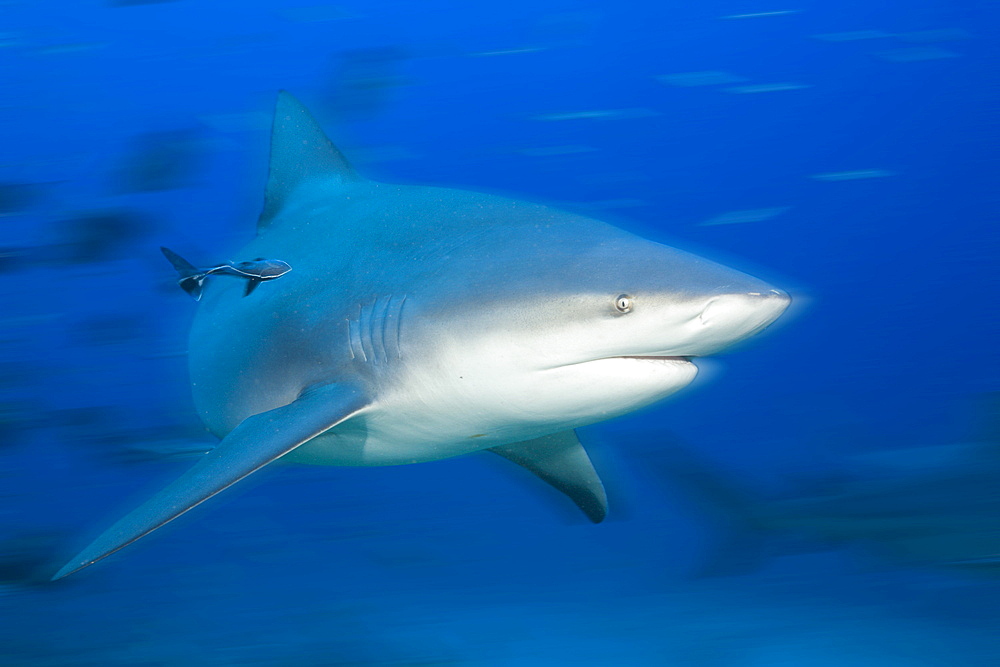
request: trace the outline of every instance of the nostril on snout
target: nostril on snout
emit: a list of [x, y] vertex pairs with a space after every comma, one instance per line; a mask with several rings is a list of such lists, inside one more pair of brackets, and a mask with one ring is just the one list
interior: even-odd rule
[[782, 309], [787, 308], [791, 303], [792, 299], [790, 294], [778, 289], [770, 289], [766, 295], [769, 300], [775, 301], [782, 305]]
[[765, 291], [758, 291], [748, 292], [747, 296], [771, 300], [772, 299], [779, 299], [786, 302], [790, 302], [792, 297], [784, 291], [772, 288]]

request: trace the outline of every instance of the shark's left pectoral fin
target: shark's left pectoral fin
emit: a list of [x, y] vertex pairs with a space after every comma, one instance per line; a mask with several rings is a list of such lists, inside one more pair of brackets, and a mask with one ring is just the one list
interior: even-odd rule
[[489, 450], [527, 469], [549, 484], [565, 494], [595, 523], [601, 522], [607, 514], [607, 499], [604, 487], [587, 453], [574, 431], [570, 430], [531, 440], [490, 448]]
[[57, 573], [52, 580], [61, 578], [90, 565], [144, 536], [271, 462], [356, 414], [370, 403], [365, 393], [356, 387], [344, 384], [330, 384], [309, 389], [289, 405], [249, 417], [241, 423], [191, 469], [159, 493], [117, 522]]

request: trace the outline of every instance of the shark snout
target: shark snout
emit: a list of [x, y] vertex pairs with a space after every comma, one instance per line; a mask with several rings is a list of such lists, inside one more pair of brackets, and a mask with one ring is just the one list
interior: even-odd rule
[[695, 330], [692, 337], [692, 354], [698, 356], [714, 353], [758, 333], [776, 320], [787, 309], [791, 302], [791, 297], [785, 292], [768, 286], [740, 292], [719, 294], [710, 297], [694, 320]]
[[704, 307], [698, 318], [704, 326], [725, 326], [745, 320], [761, 320], [765, 326], [779, 317], [790, 304], [791, 298], [787, 293], [772, 287], [765, 290], [748, 292], [744, 294], [725, 294], [712, 297]]

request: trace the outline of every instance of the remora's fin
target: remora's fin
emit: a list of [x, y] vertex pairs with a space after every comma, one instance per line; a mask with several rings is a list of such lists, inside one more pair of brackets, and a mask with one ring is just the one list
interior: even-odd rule
[[257, 287], [262, 281], [256, 278], [249, 278], [245, 290], [244, 297], [249, 296]]
[[601, 522], [607, 514], [607, 497], [602, 483], [587, 453], [574, 431], [570, 430], [527, 441], [494, 447], [489, 450], [527, 469], [549, 484], [565, 494], [595, 523]]
[[203, 294], [205, 275], [199, 275], [201, 276], [183, 278], [178, 281], [180, 287], [197, 301], [201, 299]]
[[161, 251], [177, 272], [179, 276], [178, 283], [183, 290], [193, 297], [196, 301], [200, 301], [202, 294], [204, 282], [207, 273], [198, 269], [176, 253], [165, 247], [160, 247]]
[[345, 158], [327, 137], [320, 126], [301, 102], [286, 91], [280, 91], [277, 99], [272, 127], [268, 181], [266, 186], [264, 207], [258, 222], [258, 233], [266, 228], [281, 209], [290, 193], [305, 181], [320, 178], [330, 178], [344, 180], [355, 180], [357, 176]]
[[86, 567], [137, 540], [269, 463], [354, 415], [369, 403], [363, 392], [349, 385], [331, 384], [309, 390], [288, 405], [249, 417], [241, 423], [191, 469], [159, 493], [117, 522], [55, 574], [53, 581]]

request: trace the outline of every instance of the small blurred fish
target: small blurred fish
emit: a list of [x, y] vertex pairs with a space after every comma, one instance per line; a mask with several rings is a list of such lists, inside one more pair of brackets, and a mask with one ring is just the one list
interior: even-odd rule
[[0, 182], [0, 216], [22, 211], [31, 207], [41, 198], [42, 187], [48, 184], [5, 182]]
[[115, 173], [116, 187], [120, 192], [129, 193], [163, 191], [191, 186], [192, 174], [197, 166], [200, 150], [200, 139], [196, 130], [172, 130], [142, 133], [134, 138], [124, 158], [121, 168]]
[[356, 121], [368, 119], [376, 115], [388, 105], [391, 89], [409, 82], [397, 73], [400, 66], [409, 56], [401, 48], [391, 47], [353, 49], [337, 54], [335, 68], [327, 97], [330, 104], [342, 121]]
[[19, 270], [27, 265], [30, 251], [24, 248], [8, 247], [0, 247], [0, 274], [8, 273]]
[[[782, 554], [781, 538], [800, 538], [786, 544], [800, 550], [802, 546], [856, 545], [893, 563], [965, 571], [1000, 577], [1000, 440], [991, 440], [940, 446], [888, 450], [853, 459], [853, 474], [822, 484], [810, 484], [806, 490], [780, 498], [767, 499], [755, 494], [677, 442], [659, 449], [655, 466], [725, 532], [701, 570], [701, 575], [743, 574], [762, 566], [767, 556]], [[993, 394], [991, 404], [1000, 405], [1000, 400]]]
[[167, 248], [161, 247], [163, 254], [171, 263], [179, 274], [178, 284], [197, 301], [201, 299], [204, 282], [209, 275], [225, 275], [248, 279], [244, 296], [250, 295], [261, 282], [277, 279], [289, 272], [293, 268], [287, 263], [280, 260], [258, 258], [254, 260], [235, 263], [229, 262], [206, 268], [197, 268], [175, 253]]
[[6, 448], [20, 443], [25, 433], [42, 423], [41, 412], [38, 407], [24, 399], [0, 400], [0, 448]]
[[74, 264], [102, 262], [121, 258], [127, 255], [127, 247], [136, 240], [149, 233], [153, 226], [145, 215], [131, 210], [110, 210], [84, 213], [58, 221], [55, 230], [61, 241], [39, 249], [39, 261], [61, 264]]
[[57, 548], [62, 539], [61, 533], [50, 530], [11, 528], [5, 526], [0, 529], [0, 597], [27, 592], [30, 588], [48, 584], [46, 573], [52, 561], [59, 553]]

